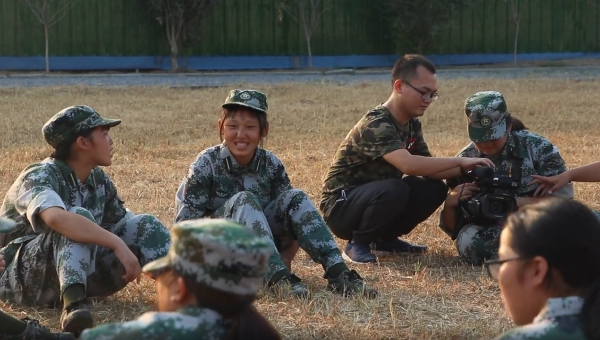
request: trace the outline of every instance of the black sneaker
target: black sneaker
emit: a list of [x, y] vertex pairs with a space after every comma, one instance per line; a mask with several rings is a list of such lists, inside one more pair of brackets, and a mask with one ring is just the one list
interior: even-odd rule
[[31, 319], [27, 317], [21, 320], [27, 323], [26, 328], [24, 332], [18, 335], [14, 335], [0, 334], [0, 340], [66, 340], [74, 340], [77, 338], [71, 333], [66, 333], [52, 332], [44, 326], [40, 325], [37, 320]]
[[347, 261], [358, 264], [375, 263], [377, 262], [377, 256], [371, 252], [370, 244], [348, 242], [341, 256]]
[[358, 294], [362, 295], [368, 298], [375, 298], [378, 294], [377, 290], [367, 287], [364, 281], [360, 276], [355, 270], [346, 270], [337, 277], [332, 279], [328, 279], [328, 289], [339, 294], [346, 297]]
[[83, 302], [75, 302], [70, 304], [67, 308], [63, 310], [60, 321], [61, 323], [61, 328], [63, 331], [72, 333], [78, 338], [83, 331], [83, 330], [94, 327], [94, 323], [92, 315], [89, 310], [87, 305]]
[[428, 251], [428, 246], [414, 245], [397, 238], [389, 241], [376, 242], [371, 245], [374, 254], [378, 255], [378, 256], [394, 254], [422, 254]]
[[272, 289], [282, 294], [282, 296], [290, 296], [295, 298], [299, 298], [303, 299], [309, 297], [309, 291], [307, 286], [302, 282], [300, 278], [293, 274], [284, 277], [275, 283], [268, 286]]

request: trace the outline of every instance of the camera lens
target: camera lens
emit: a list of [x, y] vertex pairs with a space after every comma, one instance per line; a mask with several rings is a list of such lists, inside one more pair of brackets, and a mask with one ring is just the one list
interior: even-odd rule
[[494, 213], [503, 213], [504, 211], [504, 205], [502, 202], [496, 201], [494, 202], [492, 202], [490, 206], [490, 210]]

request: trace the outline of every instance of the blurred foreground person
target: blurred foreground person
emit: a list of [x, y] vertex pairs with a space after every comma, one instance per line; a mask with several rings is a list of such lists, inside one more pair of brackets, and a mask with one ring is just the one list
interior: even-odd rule
[[146, 265], [142, 270], [156, 280], [156, 289], [159, 312], [147, 312], [135, 321], [108, 324], [84, 331], [80, 339], [149, 340], [217, 340], [260, 339], [271, 340], [280, 339], [278, 333], [253, 305], [267, 268], [268, 261], [273, 249], [269, 240], [256, 234], [253, 230], [223, 219], [200, 219], [180, 222], [171, 228], [172, 244], [166, 256]]
[[600, 338], [600, 222], [589, 208], [575, 200], [563, 198], [547, 198], [549, 199], [525, 207], [509, 216], [501, 235], [498, 259], [485, 262], [489, 275], [499, 283], [505, 307], [509, 315], [518, 327], [498, 337], [497, 340], [595, 340]]
[[[46, 328], [40, 325], [37, 320], [34, 320], [27, 317], [21, 320], [4, 313], [0, 311], [0, 340], [32, 340], [36, 339], [41, 340], [74, 340], [75, 338], [72, 333], [55, 333], [51, 332]], [[15, 225], [14, 221], [7, 219], [0, 218], [0, 233], [6, 233], [11, 231], [14, 229]], [[5, 267], [4, 257], [2, 254], [2, 250], [0, 248], [0, 274], [4, 271]]]

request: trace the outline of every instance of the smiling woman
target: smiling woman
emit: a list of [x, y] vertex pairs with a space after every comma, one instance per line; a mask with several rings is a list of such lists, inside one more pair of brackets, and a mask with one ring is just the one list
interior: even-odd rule
[[289, 264], [299, 247], [307, 251], [313, 260], [323, 266], [330, 290], [344, 295], [358, 293], [374, 296], [376, 292], [365, 288], [364, 280], [357, 273], [346, 266], [332, 236], [316, 208], [304, 192], [292, 187], [284, 166], [276, 156], [258, 145], [268, 133], [267, 111], [268, 107], [266, 95], [256, 90], [236, 90], [231, 91], [222, 106], [223, 111], [218, 123], [221, 144], [202, 151], [190, 167], [187, 175], [180, 184], [176, 197], [176, 222], [207, 217], [218, 217], [231, 219], [252, 229], [270, 240], [276, 250], [270, 258], [264, 281], [272, 288], [290, 287], [290, 295], [297, 297], [307, 297], [309, 288], [296, 276], [290, 272]]

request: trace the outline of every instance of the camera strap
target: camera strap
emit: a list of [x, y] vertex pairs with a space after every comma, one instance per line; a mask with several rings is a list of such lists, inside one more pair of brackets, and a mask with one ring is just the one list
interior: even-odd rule
[[512, 179], [516, 182], [521, 183], [522, 175], [522, 171], [523, 159], [517, 156], [515, 156], [514, 150], [511, 146], [511, 148], [509, 151], [511, 164], [510, 175]]

